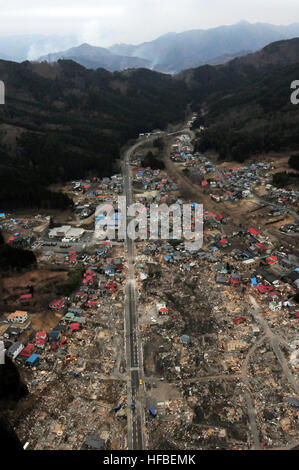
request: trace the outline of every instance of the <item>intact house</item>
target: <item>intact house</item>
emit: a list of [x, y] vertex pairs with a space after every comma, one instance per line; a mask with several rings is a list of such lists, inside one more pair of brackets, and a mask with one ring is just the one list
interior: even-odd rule
[[35, 336], [35, 346], [40, 349], [44, 349], [47, 339], [47, 335], [46, 331], [39, 331], [41, 332], [37, 332]]
[[23, 311], [18, 311], [18, 310], [13, 313], [11, 313], [8, 317], [8, 321], [14, 323], [24, 323], [28, 320], [29, 316], [27, 312]]
[[12, 337], [16, 337], [22, 334], [24, 330], [23, 329], [19, 327], [15, 327], [11, 325], [6, 330], [3, 335], [5, 337], [3, 338], [9, 339]]
[[242, 270], [246, 272], [249, 272], [257, 269], [260, 265], [261, 260], [258, 258], [252, 258], [250, 259], [244, 260], [241, 265], [242, 266]]
[[72, 241], [76, 241], [80, 239], [83, 235], [85, 232], [85, 230], [81, 228], [76, 228], [72, 227], [69, 225], [62, 225], [64, 226], [56, 227], [54, 228], [49, 231], [48, 236], [51, 239], [62, 239], [63, 242]]
[[35, 345], [33, 344], [29, 344], [21, 351], [20, 356], [29, 358], [33, 353], [35, 349]]
[[58, 330], [53, 330], [53, 331], [49, 333], [48, 337], [50, 342], [54, 342], [58, 341], [61, 335], [61, 332]]
[[71, 226], [67, 225], [63, 225], [65, 226], [56, 227], [50, 230], [48, 234], [48, 236], [50, 239], [57, 238], [61, 238], [65, 237], [67, 233], [71, 228]]
[[64, 309], [66, 301], [65, 298], [60, 298], [62, 299], [55, 300], [50, 303], [49, 306], [52, 310], [61, 311], [63, 309]]
[[34, 353], [34, 354], [31, 355], [26, 361], [26, 366], [34, 366], [38, 363], [39, 359], [39, 354]]
[[106, 275], [110, 276], [114, 276], [115, 274], [115, 267], [112, 265], [107, 265], [103, 267], [103, 270]]
[[21, 352], [24, 348], [24, 345], [20, 342], [16, 341], [18, 342], [13, 343], [9, 348], [7, 352], [7, 354], [10, 358], [14, 360]]

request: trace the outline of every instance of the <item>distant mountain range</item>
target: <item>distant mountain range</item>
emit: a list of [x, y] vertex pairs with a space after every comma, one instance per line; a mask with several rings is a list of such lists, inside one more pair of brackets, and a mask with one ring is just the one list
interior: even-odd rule
[[299, 37], [299, 23], [286, 26], [281, 26], [262, 23], [253, 24], [244, 21], [228, 26], [222, 26], [205, 30], [194, 30], [177, 33], [168, 33], [159, 37], [155, 40], [136, 45], [120, 44], [114, 45], [108, 48], [99, 47], [79, 42], [78, 37], [72, 36], [68, 37], [33, 35], [0, 37], [0, 59], [17, 61], [34, 60], [54, 62], [60, 59], [70, 59], [90, 69], [104, 68], [109, 71], [119, 71], [131, 68], [145, 68], [166, 73], [174, 74], [186, 69], [192, 68], [207, 64], [214, 65], [225, 63], [239, 56], [254, 52], [275, 41]]
[[[208, 96], [213, 96], [214, 93], [220, 93], [224, 95], [231, 90], [237, 91], [240, 87], [245, 86], [252, 87], [252, 80], [260, 76], [265, 73], [271, 73], [271, 70], [283, 69], [283, 67], [295, 65], [299, 64], [299, 37], [292, 39], [279, 41], [269, 44], [259, 51], [235, 59], [223, 64], [215, 66], [207, 65], [185, 70], [175, 76], [175, 80], [184, 80], [187, 85], [195, 91], [196, 100], [200, 103]], [[289, 90], [289, 86], [287, 86], [287, 93]]]
[[123, 44], [111, 46], [110, 50], [117, 54], [135, 57], [139, 57], [150, 61], [152, 68], [158, 71], [170, 73], [176, 73], [182, 70], [195, 67], [206, 64], [215, 64], [223, 63], [235, 57], [256, 51], [269, 44], [276, 41], [293, 38], [299, 36], [299, 23], [286, 26], [280, 26], [261, 23], [251, 24], [245, 21], [243, 21], [231, 26], [222, 26], [206, 30], [193, 30], [180, 33], [169, 33], [160, 37], [153, 41], [144, 43], [136, 46]]
[[51, 53], [45, 56], [40, 57], [38, 61], [46, 61], [50, 63], [56, 62], [61, 59], [70, 59], [80, 64], [89, 69], [103, 68], [111, 72], [134, 68], [150, 68], [151, 66], [150, 62], [144, 59], [136, 57], [129, 57], [116, 54], [105, 48], [92, 46], [86, 43], [62, 52], [55, 53]]
[[121, 146], [142, 132], [165, 128], [168, 123], [184, 122], [187, 105], [199, 114], [199, 120], [206, 128], [199, 141], [200, 150], [215, 149], [223, 159], [243, 161], [250, 156], [283, 149], [298, 150], [299, 142], [299, 107], [290, 103], [290, 83], [299, 78], [299, 38], [271, 43], [262, 50], [220, 65], [205, 65], [187, 70], [173, 76], [145, 69], [110, 72], [103, 69], [89, 70], [72, 60], [62, 60], [57, 63], [33, 62], [14, 63], [0, 60], [0, 77], [6, 84], [6, 104], [0, 108], [0, 204], [4, 207], [45, 207], [65, 208], [69, 202], [59, 193], [52, 193], [46, 189], [50, 183], [75, 179], [84, 175], [109, 175], [115, 171]]
[[[129, 56], [113, 53], [111, 50], [100, 47], [92, 46], [86, 43], [79, 46], [63, 51], [55, 53], [50, 53], [44, 56], [39, 57], [38, 62], [46, 61], [50, 63], [56, 62], [63, 59], [72, 60], [80, 64], [89, 69], [103, 68], [112, 72], [135, 68], [135, 69], [142, 68], [168, 73], [166, 70], [164, 71], [159, 70], [159, 66], [155, 67], [152, 61], [135, 56]], [[212, 58], [208, 63], [212, 65], [222, 64], [232, 59], [249, 53], [251, 51], [240, 51], [234, 54], [226, 54]]]

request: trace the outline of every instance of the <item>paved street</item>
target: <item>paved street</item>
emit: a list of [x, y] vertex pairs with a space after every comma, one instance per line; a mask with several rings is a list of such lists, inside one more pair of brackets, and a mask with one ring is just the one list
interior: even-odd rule
[[[143, 449], [144, 445], [144, 436], [143, 432], [144, 426], [144, 407], [143, 403], [144, 393], [144, 380], [141, 345], [139, 335], [139, 330], [137, 314], [136, 295], [135, 260], [135, 242], [126, 236], [125, 247], [127, 255], [128, 271], [127, 283], [125, 289], [125, 339], [128, 380], [128, 449], [137, 450]], [[123, 167], [123, 174], [124, 194], [126, 198], [127, 209], [133, 202], [130, 175], [130, 162], [131, 156], [138, 147], [143, 145], [145, 141], [141, 140], [128, 149], [125, 155]], [[174, 134], [191, 131], [188, 129], [183, 129]], [[130, 408], [132, 400], [135, 404], [135, 409]], [[153, 136], [146, 140], [152, 140], [158, 136]], [[130, 218], [127, 215], [127, 227]]]
[[[125, 244], [125, 248], [127, 252], [128, 276], [125, 292], [125, 336], [128, 382], [128, 448], [131, 450], [138, 450], [142, 449], [144, 445], [143, 426], [143, 413], [142, 394], [144, 384], [140, 385], [143, 375], [143, 371], [141, 357], [140, 342], [138, 332], [138, 324], [136, 302], [135, 256], [135, 252], [134, 241], [126, 237]], [[133, 146], [127, 151], [125, 156], [123, 173], [124, 179], [124, 195], [126, 196], [127, 208], [132, 202], [132, 194], [130, 176], [130, 158], [132, 154], [144, 141], [141, 141]], [[135, 404], [135, 409], [131, 409], [131, 403], [133, 400]], [[127, 216], [127, 226], [129, 221]]]

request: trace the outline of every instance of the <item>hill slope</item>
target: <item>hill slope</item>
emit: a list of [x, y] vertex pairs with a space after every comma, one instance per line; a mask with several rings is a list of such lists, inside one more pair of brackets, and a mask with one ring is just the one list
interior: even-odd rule
[[49, 192], [46, 188], [52, 183], [82, 177], [86, 175], [108, 175], [115, 170], [115, 163], [119, 156], [120, 146], [139, 133], [157, 128], [163, 129], [168, 123], [182, 121], [185, 117], [186, 105], [191, 102], [194, 110], [204, 109], [204, 123], [209, 127], [199, 142], [200, 149], [216, 148], [222, 158], [231, 158], [242, 160], [255, 153], [285, 148], [298, 149], [299, 108], [290, 104], [290, 83], [299, 77], [299, 38], [272, 44], [257, 53], [235, 59], [223, 65], [213, 66], [208, 65], [185, 71], [175, 77], [143, 69], [111, 73], [103, 69], [89, 70], [73, 61], [60, 61], [54, 64], [25, 62], [21, 64], [0, 61], [0, 77], [6, 84], [6, 105], [0, 107], [0, 206], [6, 209], [12, 206], [65, 207], [69, 202], [65, 196]]
[[38, 61], [46, 61], [50, 63], [63, 59], [73, 60], [87, 68], [92, 69], [103, 68], [111, 72], [124, 70], [130, 68], [150, 68], [150, 62], [144, 59], [119, 55], [113, 53], [107, 49], [100, 47], [95, 47], [88, 44], [84, 44], [61, 52], [51, 53], [45, 56], [40, 57]]
[[195, 67], [204, 64], [213, 64], [217, 58], [223, 57], [225, 63], [225, 57], [231, 58], [236, 55], [242, 55], [242, 51], [257, 51], [269, 43], [280, 40], [293, 38], [299, 35], [299, 24], [295, 24], [288, 26], [280, 26], [261, 23], [251, 24], [245, 21], [229, 26], [222, 26], [206, 30], [193, 30], [180, 33], [169, 33], [160, 37], [153, 41], [134, 46], [122, 44], [113, 46], [109, 49], [117, 54], [139, 57], [150, 61], [155, 70], [172, 73], [178, 72], [188, 68]]
[[242, 86], [251, 86], [251, 81], [262, 74], [271, 70], [278, 69], [284, 66], [295, 64], [299, 62], [299, 38], [276, 42], [264, 47], [261, 51], [237, 58], [224, 64], [212, 67], [208, 65], [184, 71], [177, 75], [176, 79], [185, 81], [189, 88], [193, 90], [194, 98], [194, 102], [198, 104], [205, 98], [215, 93], [223, 94], [230, 90], [235, 90]]
[[0, 61], [0, 77], [6, 84], [6, 105], [0, 107], [0, 207], [14, 206], [64, 207], [68, 202], [63, 195], [48, 192], [45, 188], [52, 183], [82, 177], [90, 172], [94, 175], [110, 175], [114, 170], [115, 161], [119, 156], [119, 149], [128, 139], [137, 137], [139, 132], [163, 127], [170, 122], [178, 121], [184, 119], [187, 100], [186, 88], [184, 82], [174, 82], [171, 77], [144, 69], [133, 71], [111, 73], [99, 68], [97, 71], [88, 70], [72, 61], [61, 61], [54, 64], [25, 62], [21, 64], [10, 62]]
[[198, 148], [204, 151], [212, 148], [218, 151], [221, 158], [243, 161], [249, 156], [260, 153], [285, 149], [298, 149], [299, 143], [298, 127], [299, 123], [299, 107], [291, 104], [290, 99], [291, 92], [290, 83], [299, 77], [299, 38], [290, 40], [277, 42], [266, 47], [261, 51], [235, 60], [221, 66], [213, 67], [204, 67], [184, 72], [180, 75], [193, 91], [194, 101], [194, 106], [202, 109], [204, 114], [204, 122], [208, 128], [203, 135], [199, 144]]

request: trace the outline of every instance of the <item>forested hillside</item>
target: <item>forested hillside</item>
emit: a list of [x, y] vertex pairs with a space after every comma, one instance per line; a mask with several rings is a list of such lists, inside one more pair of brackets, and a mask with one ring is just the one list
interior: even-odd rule
[[205, 66], [186, 71], [174, 77], [143, 69], [111, 73], [103, 69], [88, 70], [73, 61], [60, 61], [54, 64], [25, 62], [20, 64], [0, 60], [0, 79], [6, 83], [6, 104], [0, 107], [0, 205], [7, 210], [12, 207], [66, 208], [72, 203], [64, 194], [49, 192], [48, 185], [90, 175], [111, 175], [115, 170], [116, 161], [120, 155], [120, 147], [141, 132], [164, 128], [168, 123], [181, 122], [185, 119], [185, 111], [188, 103], [192, 103], [193, 111], [203, 111], [201, 121], [207, 128], [197, 145], [199, 150], [216, 149], [221, 159], [235, 159], [241, 161], [254, 154], [285, 149], [297, 150], [299, 142], [299, 107], [290, 103], [290, 83], [299, 78], [299, 38], [271, 44], [260, 51], [219, 66]]
[[10, 206], [66, 207], [71, 203], [65, 196], [49, 192], [46, 187], [51, 183], [84, 177], [90, 173], [102, 176], [111, 174], [114, 170], [115, 161], [119, 158], [120, 147], [131, 138], [136, 138], [139, 132], [165, 127], [169, 123], [184, 119], [187, 100], [186, 87], [184, 83], [175, 81], [169, 76], [143, 69], [111, 73], [101, 69], [91, 71], [71, 61], [60, 61], [56, 64], [42, 64], [26, 62], [19, 64], [0, 60], [0, 77], [6, 84], [6, 104], [0, 107], [0, 204], [6, 208]]
[[299, 77], [299, 39], [289, 40], [272, 44], [261, 51], [243, 58], [237, 59], [223, 66], [215, 67], [201, 67], [192, 71], [186, 72], [185, 79], [194, 93], [194, 99], [193, 106], [204, 111], [201, 121], [207, 128], [197, 145], [198, 149], [202, 151], [213, 149], [219, 152], [220, 159], [231, 159], [242, 161], [252, 155], [272, 151], [278, 151], [286, 149], [295, 150], [299, 145], [299, 107], [292, 104], [290, 98], [292, 90], [290, 88], [291, 83]]

